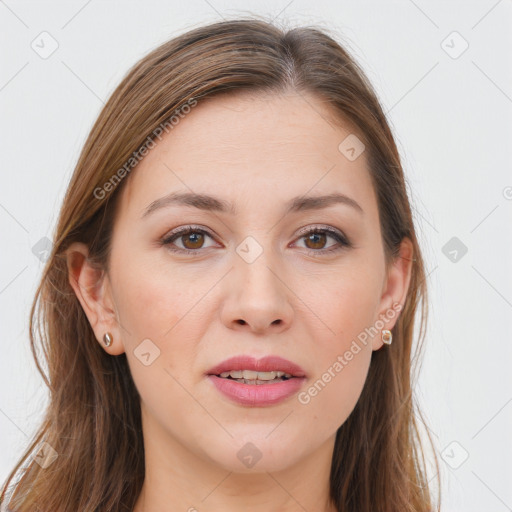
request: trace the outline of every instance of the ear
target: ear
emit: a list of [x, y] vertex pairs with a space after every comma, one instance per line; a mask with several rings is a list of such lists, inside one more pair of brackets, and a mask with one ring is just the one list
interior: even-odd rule
[[[396, 323], [405, 303], [409, 287], [411, 277], [414, 252], [413, 245], [410, 239], [406, 237], [402, 240], [400, 247], [399, 254], [392, 263], [387, 273], [383, 287], [379, 310], [378, 318], [385, 324], [382, 329], [391, 330]], [[372, 345], [374, 350], [378, 350], [384, 345], [380, 333], [376, 336], [374, 336]]]
[[[66, 252], [69, 281], [79, 300], [100, 345], [111, 355], [118, 355], [124, 352], [124, 346], [121, 340], [121, 334], [114, 307], [109, 278], [105, 271], [92, 265], [88, 257], [88, 248], [84, 243], [75, 242], [69, 246]], [[108, 348], [103, 344], [103, 337], [106, 332], [110, 332], [114, 340]]]

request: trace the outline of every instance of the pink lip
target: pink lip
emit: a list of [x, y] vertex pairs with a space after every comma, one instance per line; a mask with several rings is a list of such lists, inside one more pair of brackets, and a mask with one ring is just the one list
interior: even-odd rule
[[282, 371], [296, 377], [306, 377], [305, 371], [298, 365], [286, 359], [276, 356], [267, 356], [257, 360], [251, 356], [245, 355], [238, 355], [224, 361], [207, 371], [207, 375], [219, 375], [223, 372], [233, 370], [250, 370], [263, 372], [272, 371]]
[[219, 377], [215, 375], [209, 375], [208, 378], [216, 387], [219, 391], [232, 400], [242, 405], [254, 406], [254, 407], [271, 405], [283, 401], [297, 392], [305, 381], [305, 377], [293, 377], [285, 381], [269, 384], [245, 384], [232, 380]]
[[[222, 394], [239, 404], [251, 406], [265, 406], [278, 403], [295, 394], [301, 387], [306, 379], [306, 375], [303, 369], [295, 363], [277, 356], [268, 356], [258, 360], [250, 356], [240, 355], [226, 360], [214, 367], [207, 372], [208, 378]], [[282, 371], [294, 376], [288, 380], [269, 384], [245, 384], [232, 380], [219, 377], [222, 372], [233, 370], [245, 370], [243, 369], [257, 371]]]

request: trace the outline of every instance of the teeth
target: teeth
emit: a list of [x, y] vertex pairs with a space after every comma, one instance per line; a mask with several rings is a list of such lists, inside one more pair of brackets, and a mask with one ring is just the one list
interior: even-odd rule
[[242, 379], [252, 381], [268, 381], [283, 377], [289, 378], [293, 377], [291, 375], [281, 371], [261, 372], [252, 371], [248, 370], [231, 370], [233, 371], [223, 372], [219, 375], [225, 378], [230, 377], [234, 379]]
[[[236, 379], [235, 378], [236, 382], [253, 385], [264, 385], [269, 383], [274, 381], [263, 380], [261, 380], [255, 379], [257, 380], [249, 379]], [[275, 379], [275, 381], [280, 382], [283, 380], [281, 379]]]

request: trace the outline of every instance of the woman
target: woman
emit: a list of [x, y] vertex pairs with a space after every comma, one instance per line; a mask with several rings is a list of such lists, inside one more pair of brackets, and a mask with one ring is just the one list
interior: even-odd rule
[[[38, 367], [50, 389], [50, 402], [38, 435], [6, 482], [2, 496], [11, 511], [216, 511], [220, 510], [384, 512], [434, 510], [416, 421], [422, 417], [412, 397], [412, 363], [419, 360], [420, 347], [412, 354], [415, 315], [421, 300], [420, 342], [424, 338], [427, 310], [425, 273], [396, 144], [375, 93], [360, 68], [336, 40], [317, 28], [297, 28], [286, 32], [265, 21], [253, 18], [212, 24], [188, 32], [156, 48], [133, 67], [106, 103], [84, 146], [62, 206], [53, 245], [31, 312], [31, 343]], [[43, 325], [39, 333], [48, 370], [46, 375], [35, 354], [35, 307]]]

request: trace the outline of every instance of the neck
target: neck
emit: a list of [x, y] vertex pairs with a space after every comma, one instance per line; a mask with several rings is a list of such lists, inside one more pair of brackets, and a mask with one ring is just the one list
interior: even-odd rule
[[252, 510], [250, 512], [302, 512], [307, 509], [323, 512], [337, 512], [329, 498], [329, 487], [330, 469], [334, 444], [334, 437], [329, 438], [318, 449], [295, 461], [288, 467], [278, 470], [265, 470], [264, 465], [260, 464], [260, 470], [256, 470], [258, 463], [253, 469], [242, 472], [222, 468], [206, 455], [192, 452], [163, 430], [153, 424], [144, 429], [145, 458], [146, 468], [144, 484], [133, 512], [170, 512], [175, 511], [200, 512]]

